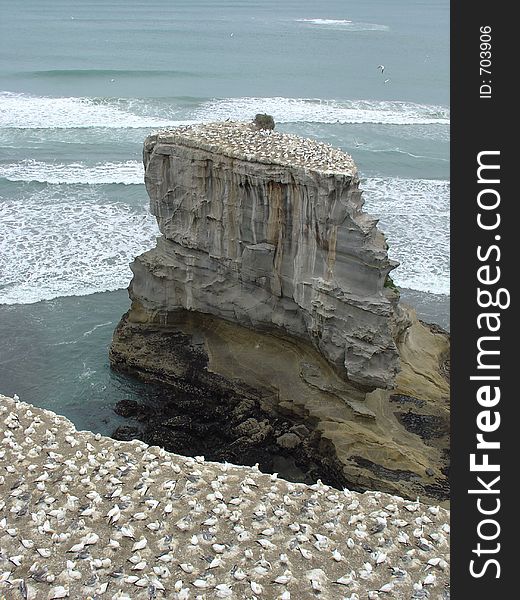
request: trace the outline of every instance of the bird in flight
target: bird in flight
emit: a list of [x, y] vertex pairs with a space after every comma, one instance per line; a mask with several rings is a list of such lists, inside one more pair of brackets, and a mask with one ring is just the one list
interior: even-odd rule
[[385, 66], [383, 65], [378, 65], [378, 67], [377, 68], [381, 70], [381, 73], [382, 75], [385, 69]]

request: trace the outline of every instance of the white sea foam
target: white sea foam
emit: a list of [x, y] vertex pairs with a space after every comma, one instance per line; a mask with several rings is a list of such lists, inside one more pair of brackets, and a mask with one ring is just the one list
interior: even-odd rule
[[177, 110], [172, 103], [155, 101], [82, 98], [61, 98], [39, 97], [0, 91], [0, 128], [43, 129], [86, 128], [162, 128], [194, 123], [229, 119], [248, 121], [258, 112], [268, 112], [280, 123], [366, 123], [400, 125], [448, 125], [450, 121], [450, 112], [448, 107], [396, 101], [360, 100], [328, 100], [276, 97], [241, 97], [209, 100], [188, 112]]
[[21, 198], [0, 200], [0, 229], [3, 234], [0, 238], [0, 304], [31, 303], [60, 296], [85, 295], [101, 291], [109, 291], [127, 287], [131, 277], [129, 264], [135, 256], [152, 247], [158, 231], [155, 220], [144, 206], [137, 211], [122, 203], [110, 203], [103, 195], [102, 186], [86, 186], [82, 189], [67, 186], [67, 190], [59, 197], [49, 198], [49, 189], [43, 189]]
[[442, 294], [450, 294], [450, 248], [449, 244], [450, 226], [449, 202], [450, 186], [448, 181], [440, 180], [386, 178], [369, 178], [362, 181], [361, 186], [364, 190], [365, 210], [380, 218], [380, 226], [388, 238], [390, 256], [399, 261], [401, 265], [391, 274], [397, 285], [421, 291]]
[[126, 100], [67, 97], [42, 97], [19, 93], [0, 92], [0, 128], [21, 128], [25, 129], [44, 128], [92, 128], [96, 127], [113, 128], [153, 128], [184, 124], [190, 122], [174, 120], [174, 115], [165, 114], [162, 116], [142, 114], [139, 113], [144, 107], [138, 101], [130, 102]]
[[434, 124], [448, 125], [450, 121], [450, 110], [446, 107], [397, 101], [355, 100], [336, 100], [298, 99], [279, 97], [245, 97], [237, 98], [216, 99], [206, 102], [192, 113], [193, 119], [211, 121], [228, 119], [235, 120], [250, 120], [253, 114], [264, 112], [272, 115], [277, 123], [297, 123], [301, 122], [316, 123], [365, 123], [403, 125]]
[[311, 18], [313, 19], [306, 18], [302, 18], [295, 21], [302, 22], [306, 22], [314, 24], [323, 25], [349, 24], [353, 23], [351, 20], [343, 19], [331, 19]]
[[308, 25], [333, 29], [352, 31], [387, 31], [390, 29], [387, 25], [363, 22], [355, 22], [345, 19], [335, 19], [313, 18], [303, 18], [295, 20]]
[[104, 327], [110, 325], [112, 325], [113, 321], [109, 321], [107, 322], [95, 325], [94, 327], [87, 331], [83, 333], [83, 337], [87, 337], [90, 335], [99, 328]]
[[[144, 206], [138, 212], [124, 204], [110, 202], [103, 198], [102, 186], [83, 187], [71, 186], [58, 197], [49, 198], [49, 188], [43, 189], [19, 200], [4, 200], [0, 202], [0, 229], [5, 233], [0, 239], [0, 303], [9, 304], [35, 302], [60, 296], [81, 295], [127, 287], [131, 275], [128, 265], [134, 257], [152, 246], [158, 233], [155, 221]], [[379, 218], [381, 226], [389, 241], [390, 255], [401, 263], [392, 276], [398, 285], [426, 292], [449, 294], [449, 182], [433, 180], [368, 178], [362, 182], [367, 210]]]
[[77, 184], [142, 184], [144, 180], [144, 169], [141, 161], [110, 162], [87, 165], [83, 163], [54, 163], [30, 160], [25, 160], [17, 163], [0, 164], [0, 177], [12, 181], [56, 183]]

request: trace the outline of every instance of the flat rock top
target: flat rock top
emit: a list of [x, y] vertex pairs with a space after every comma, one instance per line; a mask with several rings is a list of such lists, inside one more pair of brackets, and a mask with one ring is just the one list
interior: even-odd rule
[[231, 122], [217, 122], [212, 123], [183, 126], [170, 130], [155, 132], [161, 143], [176, 143], [194, 147], [200, 147], [211, 152], [220, 153], [230, 157], [255, 162], [303, 168], [326, 174], [354, 175], [357, 171], [355, 164], [350, 155], [328, 144], [295, 135], [268, 130], [257, 129], [253, 123]]
[[89, 599], [211, 599], [216, 598], [297, 600], [318, 597], [323, 600], [393, 598], [446, 600], [449, 596], [449, 511], [377, 492], [358, 493], [329, 487], [319, 482], [312, 486], [290, 483], [252, 468], [205, 462], [203, 457], [186, 458], [140, 442], [120, 442], [88, 432], [80, 432], [64, 417], [0, 395], [0, 463], [0, 597], [34, 600], [60, 598]]

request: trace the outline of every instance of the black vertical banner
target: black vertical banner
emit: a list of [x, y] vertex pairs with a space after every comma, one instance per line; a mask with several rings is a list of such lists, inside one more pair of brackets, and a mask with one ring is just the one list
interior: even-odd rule
[[452, 305], [451, 318], [452, 346], [452, 514], [451, 537], [452, 599], [518, 598], [515, 540], [520, 528], [511, 508], [520, 505], [513, 489], [518, 471], [516, 464], [520, 454], [520, 432], [516, 434], [516, 406], [519, 401], [519, 389], [513, 389], [513, 373], [520, 370], [515, 340], [520, 328], [515, 316], [517, 303], [513, 288], [520, 236], [516, 231], [518, 196], [511, 191], [514, 173], [520, 173], [520, 166], [512, 163], [519, 153], [515, 148], [519, 129], [514, 108], [516, 91], [512, 89], [519, 72], [514, 63], [518, 54], [516, 43], [520, 36], [513, 28], [516, 20], [511, 11], [511, 3], [482, 1], [451, 2], [451, 256]]

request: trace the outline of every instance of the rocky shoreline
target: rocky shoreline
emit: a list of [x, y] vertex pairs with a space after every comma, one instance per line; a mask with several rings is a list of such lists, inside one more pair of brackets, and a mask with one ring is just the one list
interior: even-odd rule
[[[118, 428], [115, 438], [135, 437], [183, 454], [203, 453], [213, 459], [248, 464], [259, 463], [265, 471], [280, 473], [308, 484], [320, 479], [338, 488], [347, 487], [360, 491], [375, 489], [445, 505], [449, 502], [449, 428], [448, 383], [441, 369], [448, 348], [446, 333], [433, 332], [417, 321], [410, 332], [406, 360], [393, 390], [362, 391], [342, 380], [310, 345], [267, 333], [260, 333], [204, 315], [186, 312], [178, 314], [178, 323], [165, 326], [134, 323], [129, 313], [118, 325], [110, 353], [112, 367], [160, 387], [159, 398], [153, 405], [129, 406], [122, 402], [116, 410], [129, 418], [129, 429]], [[293, 431], [303, 425], [299, 435]]]
[[262, 472], [271, 473], [277, 472], [280, 476], [291, 481], [311, 484], [320, 479], [329, 485], [340, 488], [347, 484], [330, 443], [328, 453], [319, 433], [310, 423], [305, 424], [304, 420], [262, 409], [260, 400], [254, 393], [248, 396], [228, 394], [224, 401], [222, 395], [201, 397], [192, 393], [183, 393], [175, 386], [175, 393], [170, 387], [156, 385], [157, 402], [153, 404], [122, 399], [114, 407], [115, 413], [128, 419], [129, 423], [117, 427], [111, 437], [123, 441], [139, 439], [150, 445], [158, 445], [169, 451], [186, 456], [204, 455], [208, 460], [253, 466], [257, 464]]
[[226, 122], [183, 127], [150, 135], [144, 142], [145, 183], [161, 234], [155, 248], [137, 257], [131, 266], [134, 276], [129, 288], [131, 307], [114, 332], [109, 361], [114, 369], [162, 386], [158, 406], [138, 406], [118, 405], [132, 420], [113, 434], [123, 440], [134, 436], [173, 451], [192, 455], [199, 451], [215, 460], [261, 465], [263, 469], [308, 483], [320, 479], [338, 488], [373, 489], [423, 501], [449, 503], [449, 431], [449, 334], [419, 321], [412, 310], [402, 304], [388, 274], [397, 265], [389, 259], [385, 237], [377, 228], [377, 220], [364, 213], [356, 166], [350, 156], [324, 143], [257, 129], [253, 124]]
[[59, 598], [133, 600], [162, 598], [185, 600], [189, 598], [292, 599], [320, 598], [326, 600], [394, 597], [398, 598], [444, 600], [449, 599], [449, 511], [378, 492], [357, 493], [346, 489], [338, 490], [319, 482], [311, 486], [292, 483], [261, 472], [257, 468], [207, 462], [203, 456], [184, 457], [138, 441], [120, 442], [89, 432], [80, 432], [64, 417], [0, 395], [1, 458], [5, 468], [0, 478], [0, 595], [10, 599], [50, 600]]

